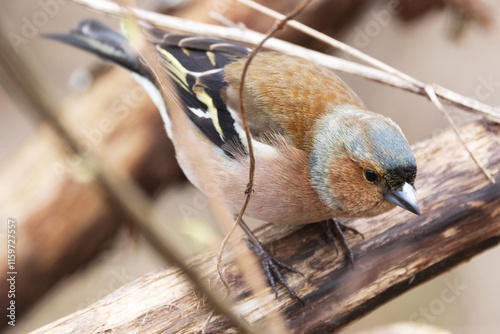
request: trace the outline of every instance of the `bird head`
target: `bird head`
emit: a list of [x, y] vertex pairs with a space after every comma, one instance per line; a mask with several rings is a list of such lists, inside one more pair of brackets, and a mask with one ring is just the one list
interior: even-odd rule
[[414, 190], [414, 184], [417, 172], [416, 161], [410, 146], [398, 125], [384, 116], [349, 106], [335, 107], [334, 111], [319, 119], [314, 129], [315, 134], [311, 151], [310, 168], [311, 182], [323, 202], [333, 209], [344, 213], [345, 217], [366, 217], [375, 216], [393, 208], [397, 205], [416, 214], [420, 214]]

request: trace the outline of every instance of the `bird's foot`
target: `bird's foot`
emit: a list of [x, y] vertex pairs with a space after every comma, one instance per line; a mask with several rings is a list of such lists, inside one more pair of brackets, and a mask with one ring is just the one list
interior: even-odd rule
[[333, 244], [338, 254], [338, 245], [337, 240], [339, 240], [342, 246], [346, 252], [346, 256], [352, 267], [354, 267], [354, 258], [352, 250], [349, 245], [345, 236], [344, 231], [350, 231], [361, 236], [364, 240], [363, 234], [356, 229], [352, 227], [346, 225], [339, 222], [334, 218], [320, 222], [325, 232], [328, 242]]
[[305, 305], [303, 301], [288, 284], [283, 276], [280, 271], [280, 268], [296, 273], [303, 275], [300, 271], [284, 263], [277, 259], [259, 243], [255, 244], [248, 239], [246, 239], [248, 247], [253, 250], [260, 259], [261, 262], [268, 280], [277, 297], [278, 297], [278, 292], [277, 283], [281, 283], [287, 290], [291, 297], [295, 298], [303, 305]]

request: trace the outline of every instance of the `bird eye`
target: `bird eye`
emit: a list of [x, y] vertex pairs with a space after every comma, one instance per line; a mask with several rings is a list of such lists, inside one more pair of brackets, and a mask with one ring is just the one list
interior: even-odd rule
[[366, 169], [364, 172], [364, 175], [367, 181], [369, 181], [371, 183], [376, 183], [374, 182], [378, 181], [378, 176], [375, 171], [374, 171], [370, 169]]

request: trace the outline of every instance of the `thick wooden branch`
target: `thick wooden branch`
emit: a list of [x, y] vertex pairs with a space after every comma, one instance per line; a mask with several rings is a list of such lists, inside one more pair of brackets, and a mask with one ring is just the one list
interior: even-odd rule
[[[282, 314], [292, 333], [321, 333], [339, 329], [389, 300], [419, 284], [432, 278], [500, 242], [500, 178], [498, 174], [500, 165], [500, 126], [487, 123], [476, 122], [460, 127], [463, 135], [480, 158], [495, 175], [498, 184], [490, 184], [457, 142], [451, 130], [415, 147], [419, 170], [417, 186], [422, 215], [417, 217], [398, 208], [378, 218], [353, 220], [347, 223], [364, 233], [365, 240], [353, 235], [348, 238], [356, 256], [354, 269], [345, 263], [344, 253], [337, 255], [333, 246], [326, 244], [321, 228], [311, 225], [300, 228], [266, 225], [257, 232], [262, 241], [272, 244], [275, 255], [301, 271], [305, 276], [287, 274], [291, 286], [304, 298], [305, 306], [291, 299], [282, 290], [277, 300], [269, 293], [251, 294], [238, 271], [232, 264], [226, 266], [225, 275], [229, 279], [236, 302], [235, 308], [248, 321], [256, 325], [261, 324], [263, 314], [274, 310]], [[111, 331], [115, 333], [138, 332], [192, 333], [200, 331], [211, 310], [177, 268], [168, 268], [150, 274], [122, 288], [99, 302], [40, 329], [34, 333], [65, 333], [72, 330], [98, 331]], [[215, 288], [222, 288], [216, 274], [214, 254], [206, 253], [195, 257], [192, 262]], [[216, 316], [208, 326], [208, 333], [232, 333], [222, 318]]]

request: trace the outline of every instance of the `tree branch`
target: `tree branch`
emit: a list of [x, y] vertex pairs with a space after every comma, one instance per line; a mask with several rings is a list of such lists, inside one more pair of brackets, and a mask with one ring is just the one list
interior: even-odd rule
[[[253, 324], [259, 324], [262, 318], [261, 308], [281, 310], [292, 333], [321, 333], [339, 329], [389, 300], [419, 284], [500, 243], [500, 184], [490, 184], [471, 161], [461, 147], [457, 146], [454, 133], [450, 130], [414, 147], [420, 169], [417, 184], [419, 200], [423, 214], [417, 217], [407, 212], [397, 209], [377, 218], [352, 220], [347, 223], [364, 233], [366, 240], [350, 234], [348, 239], [356, 257], [354, 269], [347, 265], [343, 254], [336, 255], [334, 248], [326, 243], [321, 229], [311, 224], [301, 228], [267, 225], [258, 230], [258, 235], [263, 242], [272, 243], [275, 255], [301, 271], [306, 276], [288, 275], [289, 282], [307, 304], [303, 307], [282, 292], [277, 300], [264, 296], [252, 295], [237, 269], [232, 265], [226, 266], [226, 275], [234, 293], [237, 311]], [[34, 333], [61, 333], [73, 328], [120, 332], [136, 331], [190, 333], [199, 331], [211, 309], [194, 291], [178, 269], [168, 268], [147, 275], [87, 308], [46, 326]], [[464, 137], [499, 180], [500, 152], [500, 126], [488, 123], [474, 122], [459, 128]], [[191, 264], [200, 270], [215, 289], [222, 289], [222, 285], [217, 278], [215, 266], [215, 253], [204, 253], [192, 260]], [[210, 333], [233, 333], [222, 317], [216, 317], [208, 327]]]

